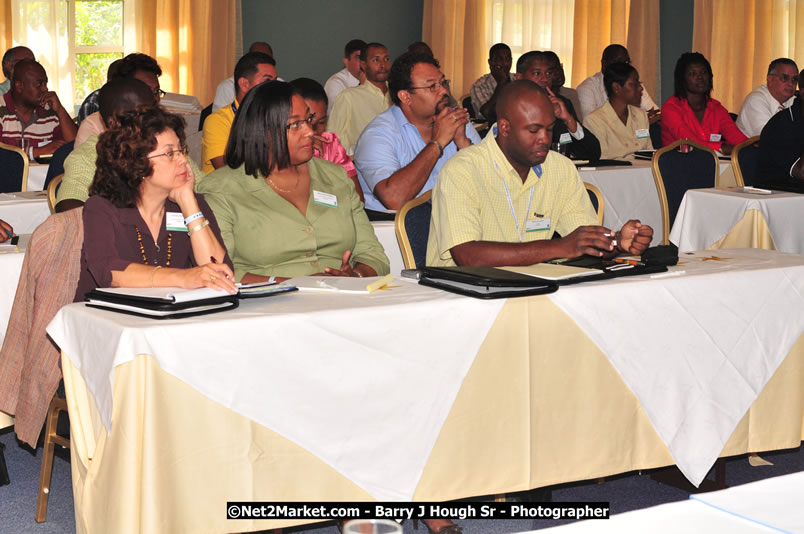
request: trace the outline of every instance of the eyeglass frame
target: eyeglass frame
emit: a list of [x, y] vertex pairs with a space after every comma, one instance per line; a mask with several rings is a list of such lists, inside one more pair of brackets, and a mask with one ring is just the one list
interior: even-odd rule
[[150, 156], [147, 156], [147, 159], [152, 159], [165, 156], [169, 162], [174, 162], [176, 158], [176, 153], [180, 153], [186, 157], [188, 157], [188, 149], [186, 146], [181, 148]]
[[450, 80], [445, 78], [445, 79], [439, 82], [434, 82], [433, 84], [426, 86], [414, 87], [416, 86], [409, 87], [407, 90], [409, 91], [418, 89], [422, 90], [426, 89], [430, 92], [433, 93], [437, 91], [437, 87], [440, 86], [450, 91]]
[[786, 74], [772, 73], [769, 75], [777, 77], [782, 83], [792, 82], [795, 85], [797, 85], [801, 79], [798, 74], [791, 76]]
[[296, 130], [300, 129], [305, 122], [312, 131], [313, 127], [313, 123], [317, 117], [317, 113], [311, 113], [307, 118], [298, 120], [288, 124], [286, 124], [286, 130], [289, 131]]

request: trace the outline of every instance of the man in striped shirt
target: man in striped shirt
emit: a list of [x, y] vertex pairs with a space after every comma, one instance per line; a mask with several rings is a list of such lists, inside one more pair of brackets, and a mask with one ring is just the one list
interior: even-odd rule
[[0, 105], [0, 142], [23, 148], [31, 159], [51, 154], [59, 147], [75, 138], [77, 127], [61, 104], [55, 92], [48, 91], [47, 84], [48, 79], [44, 68], [35, 60], [23, 59], [15, 65], [12, 78], [11, 90], [3, 96]]

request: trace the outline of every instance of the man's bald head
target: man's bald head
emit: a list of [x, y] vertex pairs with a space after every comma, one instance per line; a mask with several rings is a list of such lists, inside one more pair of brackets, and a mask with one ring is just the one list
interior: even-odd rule
[[6, 78], [10, 80], [12, 77], [13, 70], [16, 63], [24, 59], [34, 60], [35, 57], [32, 51], [28, 48], [24, 46], [17, 46], [7, 50], [3, 56], [2, 61], [2, 71]]
[[267, 55], [273, 57], [273, 52], [272, 48], [269, 43], [265, 42], [253, 42], [249, 48], [249, 52], [259, 52]]
[[99, 110], [104, 123], [107, 127], [111, 127], [111, 122], [117, 114], [135, 109], [139, 107], [151, 107], [157, 102], [151, 88], [144, 82], [136, 78], [119, 78], [108, 82], [101, 88], [98, 96]]
[[552, 104], [545, 90], [534, 82], [525, 79], [512, 82], [503, 89], [497, 100], [496, 112], [498, 117], [497, 130], [497, 142], [500, 149], [511, 164], [524, 179], [530, 168], [545, 161], [550, 148], [555, 117]]
[[508, 84], [502, 91], [497, 100], [496, 105], [496, 111], [498, 119], [505, 119], [510, 121], [513, 116], [517, 113], [523, 101], [530, 102], [531, 100], [540, 96], [546, 101], [551, 110], [553, 109], [546, 91], [541, 87], [532, 81], [521, 79]]
[[12, 76], [12, 83], [24, 79], [28, 73], [34, 73], [38, 74], [45, 73], [44, 67], [33, 59], [22, 59], [15, 64]]

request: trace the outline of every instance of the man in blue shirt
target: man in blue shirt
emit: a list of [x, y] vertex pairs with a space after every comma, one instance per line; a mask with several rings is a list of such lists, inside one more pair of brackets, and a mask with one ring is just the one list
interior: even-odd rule
[[480, 141], [465, 109], [450, 108], [448, 83], [440, 69], [439, 63], [433, 57], [409, 52], [402, 55], [393, 63], [389, 76], [389, 90], [394, 105], [376, 117], [361, 134], [355, 150], [355, 161], [359, 180], [365, 195], [365, 208], [371, 220], [393, 219], [393, 212], [399, 209], [408, 201], [432, 189], [442, 165], [459, 150]]

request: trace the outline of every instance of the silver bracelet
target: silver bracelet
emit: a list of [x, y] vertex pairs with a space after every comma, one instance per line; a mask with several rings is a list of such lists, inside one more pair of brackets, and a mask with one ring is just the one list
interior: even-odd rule
[[199, 231], [205, 227], [209, 225], [209, 221], [207, 220], [206, 220], [202, 222], [202, 223], [190, 230], [189, 229], [187, 234], [189, 236], [187, 237], [191, 236]]

